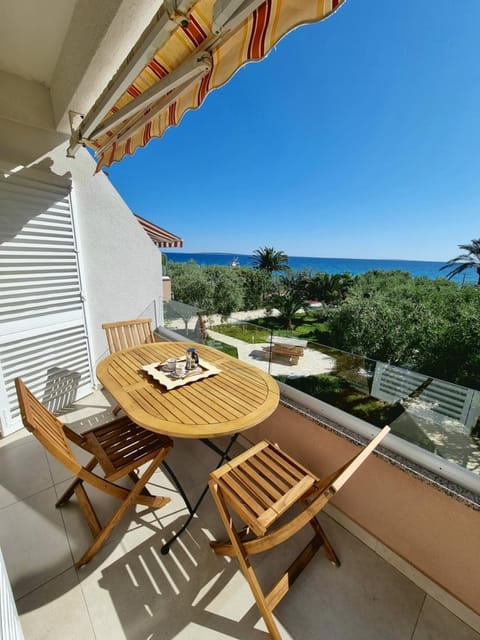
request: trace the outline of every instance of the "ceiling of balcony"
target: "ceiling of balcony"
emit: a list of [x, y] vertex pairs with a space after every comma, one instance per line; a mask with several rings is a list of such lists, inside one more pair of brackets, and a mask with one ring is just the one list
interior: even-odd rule
[[0, 22], [0, 69], [19, 76], [28, 80], [34, 80], [46, 85], [50, 86], [60, 52], [71, 21], [72, 16], [77, 0], [48, 0], [48, 11], [46, 4], [37, 0], [2, 0], [2, 18]]
[[[0, 0], [0, 72], [11, 74], [11, 78], [2, 80], [5, 87], [0, 104], [0, 115], [10, 120], [38, 125], [38, 117], [25, 118], [25, 112], [29, 109], [37, 115], [41, 105], [49, 104], [52, 115], [43, 117], [41, 126], [49, 128], [52, 122], [57, 132], [70, 133], [69, 112], [87, 113], [134, 45], [161, 5], [163, 0], [103, 0], [96, 2], [89, 0]], [[25, 91], [33, 98], [25, 102]], [[45, 97], [44, 86], [50, 94]]]

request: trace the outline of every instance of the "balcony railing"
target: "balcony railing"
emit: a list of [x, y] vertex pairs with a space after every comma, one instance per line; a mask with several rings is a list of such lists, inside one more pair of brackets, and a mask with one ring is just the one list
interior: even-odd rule
[[457, 385], [403, 368], [366, 358], [314, 342], [302, 340], [287, 331], [275, 332], [254, 323], [218, 317], [205, 321], [195, 308], [183, 305], [178, 308], [183, 317], [175, 317], [175, 307], [171, 306], [165, 314], [166, 326], [190, 340], [205, 343], [267, 371], [287, 387], [283, 387], [284, 394], [312, 407], [311, 400], [337, 409], [333, 415], [336, 422], [348, 422], [348, 427], [361, 430], [361, 423], [380, 427], [389, 423], [396, 438], [390, 438], [390, 442], [396, 445], [397, 452], [433, 472], [454, 480], [470, 490], [480, 493], [480, 391]]

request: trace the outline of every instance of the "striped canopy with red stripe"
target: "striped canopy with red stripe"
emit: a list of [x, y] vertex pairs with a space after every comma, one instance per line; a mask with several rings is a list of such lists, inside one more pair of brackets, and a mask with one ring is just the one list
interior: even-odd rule
[[183, 239], [156, 225], [136, 214], [135, 217], [157, 247], [162, 248], [179, 248], [183, 247]]
[[[341, 6], [346, 0], [164, 0], [163, 12], [156, 15], [157, 25], [164, 18], [166, 33], [154, 55], [122, 93], [115, 94], [115, 104], [104, 102], [109, 108], [103, 115], [97, 102], [76, 133], [76, 141], [86, 144], [95, 150], [98, 160], [98, 169], [108, 166], [147, 144], [152, 137], [161, 137], [167, 128], [178, 124], [187, 110], [198, 108], [210, 91], [225, 84], [240, 67], [247, 62], [262, 59], [284, 35], [300, 25], [323, 20]], [[90, 132], [86, 125], [89, 120], [96, 124]], [[115, 77], [110, 84], [115, 86]], [[187, 11], [179, 11], [186, 6]]]

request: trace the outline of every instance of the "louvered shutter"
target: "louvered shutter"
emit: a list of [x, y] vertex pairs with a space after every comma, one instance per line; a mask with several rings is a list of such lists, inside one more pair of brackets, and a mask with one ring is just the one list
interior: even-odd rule
[[70, 201], [70, 186], [68, 180], [41, 172], [31, 172], [27, 175], [23, 172], [0, 178], [0, 392], [1, 428], [4, 435], [21, 426], [14, 384], [15, 377], [20, 376], [47, 407], [53, 410], [60, 410], [92, 390], [92, 372], [87, 340], [77, 253]]

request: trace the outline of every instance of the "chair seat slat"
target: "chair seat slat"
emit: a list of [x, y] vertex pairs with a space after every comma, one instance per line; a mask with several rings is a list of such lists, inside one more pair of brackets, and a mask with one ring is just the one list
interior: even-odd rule
[[114, 466], [118, 468], [131, 464], [133, 462], [147, 457], [159, 448], [157, 443], [155, 442], [150, 445], [141, 448], [137, 448], [127, 453], [113, 462]]
[[163, 441], [154, 436], [141, 439], [127, 439], [126, 443], [122, 444], [120, 441], [117, 446], [111, 449], [105, 450], [113, 464], [121, 463], [121, 460], [128, 459], [132, 456], [139, 457], [143, 456], [145, 452], [147, 452], [164, 445]]
[[271, 483], [275, 485], [282, 494], [290, 488], [290, 484], [286, 482], [275, 474], [255, 457], [252, 457], [248, 462], [253, 468], [263, 476], [269, 479]]
[[132, 446], [142, 446], [142, 442], [147, 442], [151, 440], [156, 441], [157, 439], [152, 431], [143, 433], [137, 428], [135, 429], [127, 426], [123, 435], [121, 430], [119, 430], [114, 434], [109, 434], [108, 438], [106, 438], [101, 435], [97, 438], [101, 445], [110, 455], [114, 456], [118, 452], [126, 449]]
[[287, 510], [298, 501], [300, 497], [308, 491], [314, 483], [313, 478], [306, 476], [294, 486], [267, 510], [259, 516], [258, 520], [266, 529], [270, 526]]
[[265, 455], [269, 456], [272, 460], [286, 471], [290, 475], [298, 480], [300, 480], [306, 475], [305, 470], [299, 467], [290, 457], [286, 455], [278, 449], [274, 447], [268, 447], [265, 451]]
[[230, 473], [220, 480], [223, 488], [228, 488], [230, 491], [230, 497], [235, 500], [231, 505], [235, 508], [236, 505], [246, 505], [250, 511], [254, 513], [256, 518], [265, 511], [265, 505], [260, 504]]
[[272, 502], [280, 498], [283, 493], [268, 479], [264, 477], [255, 470], [255, 468], [247, 463], [242, 464], [233, 473], [241, 473], [244, 482], [250, 486], [251, 486], [253, 491], [259, 491], [266, 496], [265, 500]]
[[260, 536], [265, 533], [266, 529], [258, 524], [257, 515], [255, 512], [250, 509], [248, 505], [238, 500], [238, 496], [236, 492], [232, 490], [221, 478], [218, 482], [218, 484], [226, 501], [230, 504], [235, 503], [235, 511], [243, 521], [249, 526], [250, 526], [255, 533]]
[[231, 461], [218, 469], [209, 474], [213, 477], [218, 478], [224, 474], [229, 473], [231, 469], [241, 464], [246, 460], [250, 459], [253, 455], [257, 453], [263, 449], [269, 446], [269, 443], [263, 440], [260, 444], [254, 445], [251, 449], [239, 455]]
[[297, 477], [292, 475], [286, 471], [284, 467], [277, 462], [272, 456], [267, 455], [266, 451], [259, 452], [258, 458], [262, 463], [267, 468], [273, 473], [286, 482], [288, 486], [292, 486], [297, 480]]

